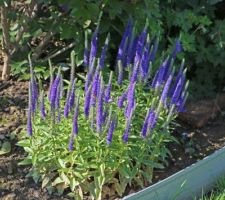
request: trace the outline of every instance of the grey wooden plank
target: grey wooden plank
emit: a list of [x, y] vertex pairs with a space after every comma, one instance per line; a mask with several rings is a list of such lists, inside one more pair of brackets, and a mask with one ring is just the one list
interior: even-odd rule
[[127, 196], [122, 199], [127, 200], [188, 200], [192, 199], [196, 196], [201, 196], [205, 192], [209, 191], [210, 189], [221, 176], [225, 175], [225, 146], [223, 148], [215, 152], [209, 156], [188, 167], [165, 179], [136, 193]]

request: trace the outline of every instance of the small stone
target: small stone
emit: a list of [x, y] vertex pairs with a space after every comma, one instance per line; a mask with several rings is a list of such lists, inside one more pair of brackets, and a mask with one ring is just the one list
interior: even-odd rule
[[8, 107], [4, 109], [4, 112], [9, 112], [10, 110]]
[[24, 174], [28, 173], [29, 169], [28, 168], [24, 168], [23, 171], [23, 173], [26, 173]]
[[[1, 134], [0, 135], [0, 140], [4, 140], [5, 139], [5, 135]], [[2, 129], [3, 130], [4, 129], [0, 128], [0, 134]]]
[[7, 170], [8, 174], [12, 174], [13, 172], [13, 168], [11, 164], [9, 164], [7, 168]]
[[185, 148], [185, 154], [193, 154], [195, 152], [194, 148], [188, 147], [189, 148]]
[[37, 190], [34, 190], [33, 195], [34, 197], [38, 198], [39, 196], [39, 194]]
[[17, 107], [15, 106], [10, 106], [10, 112], [9, 110], [10, 114], [12, 114], [17, 111]]
[[15, 200], [16, 198], [16, 194], [14, 193], [9, 193], [11, 194], [6, 194], [8, 195], [4, 196], [3, 200]]
[[195, 147], [199, 152], [201, 150], [201, 146], [198, 144], [196, 144]]

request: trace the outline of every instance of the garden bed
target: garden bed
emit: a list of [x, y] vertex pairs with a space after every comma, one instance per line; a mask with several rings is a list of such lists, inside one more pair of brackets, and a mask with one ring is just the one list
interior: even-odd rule
[[[43, 200], [52, 199], [70, 199], [65, 195], [60, 197], [55, 194], [49, 195], [46, 189], [42, 190], [40, 185], [35, 184], [32, 179], [24, 178], [29, 169], [28, 167], [17, 166], [17, 163], [25, 157], [25, 152], [19, 147], [15, 145], [17, 140], [13, 133], [17, 134], [21, 129], [20, 125], [26, 121], [25, 109], [27, 104], [27, 94], [28, 82], [7, 81], [9, 82], [0, 82], [0, 140], [2, 143], [6, 141], [11, 142], [11, 149], [10, 153], [0, 156], [0, 195], [2, 200], [9, 199], [16, 200], [37, 199], [41, 196]], [[155, 170], [154, 173], [153, 183], [166, 178], [203, 158], [224, 146], [225, 142], [225, 118], [220, 113], [216, 118], [201, 129], [194, 129], [183, 123], [182, 126], [176, 129], [173, 134], [181, 143], [181, 145], [175, 144], [170, 144], [169, 146], [172, 156], [168, 161], [168, 165], [165, 169]], [[127, 195], [142, 189], [140, 188], [128, 188], [125, 195]], [[184, 132], [188, 134], [181, 136]]]

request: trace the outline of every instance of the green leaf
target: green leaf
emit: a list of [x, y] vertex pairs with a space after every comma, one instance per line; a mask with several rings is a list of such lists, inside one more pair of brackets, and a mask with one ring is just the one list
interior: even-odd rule
[[83, 179], [83, 176], [78, 172], [73, 172], [75, 176], [81, 179]]
[[54, 186], [58, 184], [63, 183], [65, 181], [60, 177], [58, 177], [53, 181], [52, 186]]
[[46, 178], [45, 176], [42, 182], [42, 189], [46, 187], [50, 181], [50, 179], [47, 175]]
[[125, 166], [124, 166], [120, 168], [119, 171], [121, 175], [129, 179], [130, 177], [129, 168], [128, 168]]
[[100, 167], [100, 172], [101, 176], [104, 176], [105, 172], [104, 174], [105, 168], [105, 164], [101, 164]]
[[6, 141], [4, 142], [3, 143], [0, 151], [0, 155], [4, 155], [5, 154], [10, 153], [11, 149], [11, 143]]
[[65, 174], [66, 173], [61, 173], [60, 176], [62, 179], [66, 184], [66, 185], [70, 184], [70, 180], [69, 179]]
[[79, 182], [75, 180], [77, 179], [73, 178], [70, 180], [70, 187], [72, 191], [74, 191], [76, 186], [79, 185]]
[[124, 185], [117, 183], [115, 183], [115, 187], [116, 191], [120, 197], [121, 196], [122, 196], [126, 188], [126, 184]]
[[32, 149], [29, 147], [24, 147], [24, 150], [29, 153], [32, 154], [34, 153]]
[[208, 2], [212, 5], [216, 4], [224, 0], [208, 0]]
[[24, 165], [28, 165], [32, 164], [32, 159], [28, 158], [25, 158], [25, 159], [17, 164], [20, 166]]
[[60, 165], [62, 168], [66, 168], [66, 166], [63, 160], [59, 158], [58, 161]]
[[40, 174], [36, 171], [35, 170], [32, 174], [33, 179], [36, 184], [37, 184], [40, 178]]
[[88, 3], [87, 6], [88, 12], [92, 13], [92, 16], [97, 19], [97, 15], [94, 15], [94, 13], [99, 13], [99, 9], [97, 5], [94, 3]]

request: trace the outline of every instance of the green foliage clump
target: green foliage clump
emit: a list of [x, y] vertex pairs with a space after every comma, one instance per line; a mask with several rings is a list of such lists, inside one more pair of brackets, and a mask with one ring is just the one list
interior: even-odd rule
[[[33, 126], [34, 132], [32, 138], [27, 138], [26, 133], [23, 131], [23, 139], [17, 143], [23, 147], [28, 154], [27, 158], [20, 163], [21, 165], [26, 164], [32, 164], [32, 169], [28, 175], [34, 178], [35, 182], [42, 181], [42, 187], [46, 187], [51, 192], [55, 187], [59, 193], [62, 193], [65, 189], [69, 187], [71, 191], [70, 195], [80, 199], [84, 196], [90, 196], [95, 199], [104, 199], [109, 194], [111, 197], [122, 196], [127, 188], [145, 187], [152, 181], [154, 168], [162, 168], [166, 161], [169, 151], [166, 146], [167, 142], [177, 141], [169, 133], [169, 128], [162, 129], [168, 113], [165, 109], [162, 110], [156, 128], [146, 140], [141, 137], [141, 130], [148, 107], [152, 105], [153, 91], [144, 92], [141, 85], [138, 86], [136, 92], [137, 98], [137, 105], [133, 116], [130, 135], [127, 145], [122, 140], [122, 135], [126, 127], [126, 121], [124, 117], [124, 109], [119, 110], [116, 103], [117, 98], [127, 86], [127, 82], [121, 89], [114, 81], [112, 97], [115, 99], [110, 105], [113, 115], [117, 114], [118, 121], [116, 129], [113, 135], [112, 143], [108, 145], [106, 139], [107, 138], [108, 126], [107, 121], [101, 134], [97, 134], [95, 129], [91, 128], [92, 117], [87, 121], [82, 109], [84, 102], [84, 94], [81, 88], [81, 82], [78, 82], [76, 87], [79, 91], [80, 103], [80, 110], [78, 118], [78, 122], [79, 132], [75, 139], [72, 152], [68, 150], [68, 147], [71, 135], [73, 117], [71, 112], [68, 118], [62, 118], [61, 122], [51, 126], [53, 119], [49, 116], [43, 121], [39, 114], [35, 117]], [[51, 111], [48, 105], [48, 113]]]
[[[29, 103], [27, 127], [28, 138], [24, 131], [23, 139], [17, 143], [29, 154], [20, 164], [31, 164], [32, 168], [29, 174], [36, 181], [42, 181], [42, 187], [46, 187], [51, 191], [55, 186], [60, 194], [67, 188], [70, 188], [72, 196], [82, 200], [84, 196], [89, 196], [93, 199], [105, 199], [107, 194], [113, 197], [125, 195], [126, 189], [146, 186], [152, 181], [154, 168], [163, 168], [167, 157], [170, 153], [165, 144], [177, 141], [170, 133], [171, 129], [169, 125], [179, 111], [183, 111], [183, 107], [188, 95], [185, 75], [184, 60], [175, 76], [174, 61], [177, 54], [182, 51], [182, 47], [178, 39], [172, 53], [165, 58], [153, 78], [151, 70], [159, 64], [154, 62], [158, 44], [157, 35], [151, 41], [147, 31], [147, 24], [139, 36], [134, 32], [135, 28], [130, 21], [122, 38], [118, 53], [116, 74], [104, 72], [105, 65], [102, 59], [106, 53], [103, 49], [99, 60], [97, 54], [98, 26], [92, 37], [90, 50], [86, 49], [85, 59], [88, 69], [85, 84], [80, 80], [74, 79], [75, 63], [75, 52], [71, 52], [71, 75], [65, 100], [61, 71], [60, 67], [54, 81], [52, 72], [47, 104], [44, 91], [38, 91], [36, 77], [30, 60], [30, 67], [31, 75], [29, 93]], [[63, 118], [61, 108], [64, 107]], [[134, 37], [139, 38], [136, 42]], [[128, 45], [134, 47], [129, 49]]]

